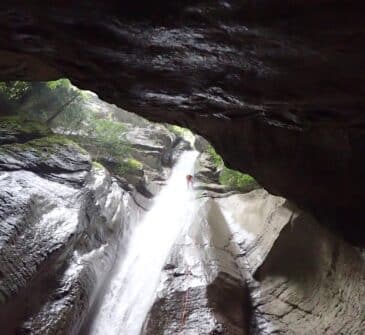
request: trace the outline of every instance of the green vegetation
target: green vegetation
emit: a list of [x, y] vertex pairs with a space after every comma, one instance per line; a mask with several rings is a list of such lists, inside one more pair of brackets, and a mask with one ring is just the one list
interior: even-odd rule
[[86, 107], [84, 103], [90, 93], [86, 91], [82, 91], [73, 86], [67, 78], [54, 81], [46, 82], [26, 82], [20, 81], [4, 82], [0, 82], [0, 107], [11, 112], [13, 115], [15, 113], [25, 119], [31, 119], [44, 122], [51, 126], [68, 128], [69, 129], [77, 128], [79, 124], [87, 115]]
[[104, 165], [115, 174], [123, 175], [137, 171], [142, 169], [143, 165], [132, 157], [132, 151], [129, 143], [123, 138], [127, 130], [126, 125], [120, 122], [106, 119], [99, 119], [94, 115], [90, 115], [85, 126], [86, 135], [73, 137], [75, 141], [79, 143], [89, 151], [95, 161]]
[[219, 169], [223, 168], [224, 166], [224, 162], [220, 155], [217, 154], [214, 148], [210, 145], [207, 150], [207, 151], [211, 158], [215, 166]]
[[94, 117], [90, 117], [88, 127], [87, 125], [88, 136], [92, 138], [101, 150], [105, 150], [112, 155], [126, 155], [129, 151], [130, 147], [122, 137], [126, 131], [126, 127], [123, 123], [116, 121], [102, 119], [98, 119]]
[[9, 101], [13, 101], [13, 102], [21, 100], [31, 89], [31, 83], [26, 82], [22, 81], [13, 81], [9, 82], [0, 82], [0, 95], [1, 95], [3, 99], [8, 99]]
[[125, 160], [124, 160], [119, 163], [118, 169], [119, 171], [118, 172], [122, 175], [135, 172], [143, 169], [143, 164], [139, 161], [133, 158], [129, 158]]
[[248, 174], [244, 174], [238, 171], [232, 170], [225, 167], [224, 167], [220, 174], [219, 179], [220, 183], [241, 191], [244, 192], [250, 191], [258, 187], [258, 185], [255, 179], [249, 175]]
[[141, 170], [143, 168], [143, 164], [139, 161], [135, 159], [131, 158], [130, 157], [127, 161], [128, 167], [129, 165], [132, 169], [136, 169]]
[[0, 118], [0, 133], [5, 132], [9, 134], [20, 133], [27, 135], [34, 135], [34, 137], [40, 137], [49, 135], [52, 131], [46, 126], [36, 121], [30, 120], [26, 120], [18, 116], [11, 117], [4, 117]]
[[1, 146], [1, 150], [4, 149], [11, 148], [11, 150], [16, 152], [23, 153], [25, 152], [32, 153], [33, 156], [45, 161], [51, 158], [52, 155], [59, 153], [61, 148], [67, 148], [76, 152], [80, 154], [87, 155], [88, 153], [76, 143], [69, 139], [63, 136], [57, 135], [52, 135], [44, 137], [29, 141], [25, 143], [18, 143], [5, 145]]
[[92, 164], [95, 169], [99, 169], [100, 170], [104, 169], [103, 165], [96, 161], [93, 161]]
[[[134, 158], [130, 143], [126, 139], [126, 133], [128, 129], [124, 123], [118, 121], [112, 113], [99, 108], [96, 96], [91, 92], [79, 90], [66, 78], [54, 81], [46, 82], [0, 82], [0, 108], [7, 113], [15, 116], [0, 119], [0, 132], [8, 136], [11, 140], [21, 138], [23, 142], [28, 140], [19, 149], [31, 151], [37, 155], [46, 158], [61, 145], [68, 145], [77, 146], [77, 150], [87, 149], [96, 164], [102, 164], [114, 173], [123, 175], [127, 174], [140, 176], [143, 172], [143, 164]], [[179, 132], [180, 127], [173, 128]], [[58, 135], [49, 136], [56, 132]], [[187, 131], [183, 130], [181, 134]]]
[[44, 137], [27, 142], [25, 145], [31, 146], [43, 150], [47, 151], [48, 150], [54, 151], [60, 146], [66, 146], [76, 150], [83, 154], [88, 154], [86, 150], [79, 146], [77, 143], [70, 139], [64, 136], [60, 135], [54, 135], [50, 136]]
[[238, 190], [242, 192], [248, 192], [259, 187], [259, 186], [255, 179], [249, 175], [240, 172], [235, 170], [230, 169], [224, 166], [224, 162], [220, 155], [216, 153], [215, 149], [211, 146], [206, 150], [210, 156], [213, 163], [220, 172], [219, 177], [219, 182], [223, 185], [229, 186], [233, 189]]
[[189, 129], [185, 128], [175, 125], [167, 125], [167, 128], [178, 137], [184, 138], [184, 139], [192, 144], [193, 144], [194, 140], [195, 139], [193, 134]]
[[52, 90], [57, 90], [55, 89], [61, 88], [72, 89], [72, 85], [70, 81], [70, 80], [63, 78], [65, 79], [54, 80], [56, 81], [50, 81], [46, 82], [47, 87]]
[[177, 136], [181, 137], [185, 137], [184, 136], [188, 130], [182, 127], [175, 125], [168, 125], [168, 129], [172, 132]]

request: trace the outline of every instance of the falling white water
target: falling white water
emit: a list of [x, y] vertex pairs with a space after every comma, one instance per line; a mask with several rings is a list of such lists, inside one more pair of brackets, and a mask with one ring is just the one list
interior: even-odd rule
[[186, 175], [193, 174], [194, 164], [198, 154], [195, 150], [183, 153], [174, 168], [167, 184], [155, 199], [153, 207], [131, 233], [127, 249], [122, 259], [117, 264], [117, 269], [108, 290], [103, 298], [100, 309], [90, 328], [90, 335], [139, 335], [148, 312], [153, 303], [161, 272], [173, 244], [176, 239], [183, 229], [189, 226], [195, 214], [195, 204], [193, 192], [187, 188]]

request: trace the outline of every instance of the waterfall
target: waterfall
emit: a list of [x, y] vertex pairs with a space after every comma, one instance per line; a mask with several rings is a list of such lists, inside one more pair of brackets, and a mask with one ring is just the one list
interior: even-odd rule
[[173, 244], [183, 229], [188, 227], [193, 219], [196, 212], [193, 192], [188, 189], [185, 176], [192, 173], [198, 153], [193, 150], [182, 154], [174, 168], [166, 185], [155, 199], [153, 207], [128, 235], [123, 237], [122, 243], [129, 241], [125, 251], [116, 264], [116, 271], [104, 296], [98, 312], [91, 325], [89, 335], [139, 335], [147, 314], [154, 300], [161, 272]]

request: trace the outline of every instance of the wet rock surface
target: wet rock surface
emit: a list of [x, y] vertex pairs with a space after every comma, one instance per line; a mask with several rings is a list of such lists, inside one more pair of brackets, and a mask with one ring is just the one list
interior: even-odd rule
[[307, 209], [356, 242], [363, 242], [362, 208], [364, 200], [364, 91], [364, 33], [363, 16], [364, 6], [363, 2], [326, 0], [314, 1], [241, 1], [230, 0], [217, 2], [197, 1], [162, 2], [158, 1], [141, 1], [121, 5], [118, 1], [100, 2], [94, 1], [73, 3], [59, 2], [45, 6], [29, 3], [3, 1], [0, 10], [0, 79], [5, 80], [48, 80], [66, 76], [79, 86], [96, 92], [104, 99], [155, 121], [169, 122], [187, 126], [210, 140], [229, 166], [254, 176], [257, 181], [272, 193], [282, 195]]
[[[143, 334], [210, 334], [361, 334], [365, 332], [365, 259], [360, 250], [350, 245], [318, 223], [311, 215], [299, 209], [286, 199], [274, 196], [261, 189], [244, 194], [219, 193], [211, 190], [204, 195], [198, 190], [195, 206], [199, 206], [195, 220], [175, 243], [161, 275], [157, 296], [144, 326]], [[159, 191], [151, 184], [143, 191], [111, 176], [102, 166], [92, 163], [89, 154], [73, 142], [51, 134], [41, 132], [26, 138], [18, 134], [0, 145], [0, 323], [5, 334], [76, 334], [82, 329], [87, 334], [85, 321], [93, 317], [93, 312], [114, 263], [118, 248], [118, 241], [131, 222], [136, 222], [138, 215], [148, 208], [148, 201]], [[206, 159], [202, 159], [199, 171], [205, 171], [206, 181], [214, 180], [214, 170]], [[140, 146], [148, 137], [135, 137]], [[150, 165], [157, 171], [162, 165]]]
[[[22, 144], [4, 145], [0, 146], [1, 157], [0, 178], [0, 315], [1, 333], [6, 334], [70, 334], [77, 333], [80, 326], [113, 264], [118, 246], [118, 238], [122, 232], [122, 223], [128, 222], [130, 197], [118, 185], [104, 168], [93, 166], [87, 153], [71, 142], [47, 142], [45, 137]], [[41, 148], [37, 147], [37, 143], [42, 143]]]
[[245, 194], [237, 194], [215, 199], [211, 198], [202, 199], [198, 216], [183, 238], [176, 243], [162, 273], [158, 295], [145, 325], [144, 334], [319, 334], [362, 334], [365, 330], [364, 278], [365, 270], [365, 260], [359, 249], [355, 248], [323, 227], [310, 215], [300, 210], [283, 198], [273, 196], [261, 189]]
[[87, 325], [94, 314], [112, 271], [123, 237], [151, 206], [154, 197], [159, 191], [169, 174], [169, 168], [164, 165], [164, 158], [167, 152], [176, 159], [183, 151], [184, 145], [173, 145], [175, 137], [166, 127], [142, 122], [136, 116], [128, 122], [137, 122], [139, 127], [132, 128], [131, 124], [125, 124], [131, 128], [126, 134], [134, 155], [139, 155], [143, 165], [143, 183], [139, 181], [132, 184], [120, 174], [113, 177], [101, 164], [92, 161], [93, 151], [89, 153], [67, 137], [55, 134], [38, 123], [21, 122], [17, 120], [0, 119], [0, 316], [1, 331], [5, 334], [77, 334], [80, 330], [88, 334]]
[[170, 147], [166, 152], [163, 160], [164, 164], [170, 167], [172, 167], [177, 161], [180, 156], [183, 152], [188, 150], [192, 150], [192, 146], [190, 142], [189, 142], [183, 138], [176, 136]]
[[206, 152], [202, 152], [201, 154], [200, 152], [199, 158], [196, 165], [196, 172], [194, 176], [196, 180], [202, 183], [209, 184], [219, 184], [219, 169], [217, 169], [216, 165], [212, 160], [211, 156]]
[[229, 242], [230, 234], [225, 224], [218, 207], [213, 201], [208, 201], [201, 206], [195, 221], [175, 244], [162, 274], [156, 300], [150, 312], [144, 328], [143, 334], [206, 334], [214, 335], [223, 334], [248, 334], [249, 312], [248, 290], [243, 276], [236, 264], [233, 256], [229, 249]]

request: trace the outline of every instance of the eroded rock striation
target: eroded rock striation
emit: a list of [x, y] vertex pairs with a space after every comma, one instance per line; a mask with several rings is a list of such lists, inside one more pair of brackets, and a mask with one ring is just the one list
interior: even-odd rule
[[272, 193], [281, 195], [310, 210], [324, 222], [341, 229], [348, 237], [361, 242], [364, 230], [361, 220], [364, 197], [364, 91], [364, 46], [363, 3], [358, 1], [335, 1], [331, 0], [309, 1], [298, 0], [290, 1], [191, 1], [167, 2], [146, 0], [130, 3], [89, 1], [73, 3], [59, 2], [48, 4], [3, 1], [0, 8], [0, 80], [48, 80], [66, 76], [79, 86], [96, 92], [104, 99], [155, 121], [164, 121], [186, 126], [203, 135], [211, 141], [230, 166], [255, 176], [259, 183]]
[[250, 305], [245, 275], [237, 266], [233, 255], [228, 248], [231, 235], [220, 210], [216, 202], [208, 200], [199, 202], [198, 212], [191, 226], [186, 228], [181, 238], [176, 241], [162, 273], [156, 300], [150, 312], [144, 328], [143, 334], [208, 334], [212, 335], [227, 334], [249, 334], [248, 330], [250, 315]]
[[[239, 267], [246, 269], [246, 276], [250, 289], [253, 312], [253, 323], [251, 327], [251, 334], [362, 334], [365, 330], [364, 278], [365, 263], [360, 251], [322, 227], [313, 217], [297, 208], [285, 199], [272, 196], [260, 189], [244, 195], [234, 195], [228, 198], [216, 200], [225, 216], [232, 232], [232, 243], [236, 243], [236, 260]], [[233, 213], [230, 208], [236, 208]]]
[[157, 297], [145, 326], [144, 334], [261, 334], [319, 334], [362, 334], [365, 330], [364, 278], [365, 270], [365, 261], [361, 252], [323, 227], [312, 217], [283, 198], [273, 196], [261, 189], [244, 194], [237, 194], [215, 199], [208, 197], [201, 199], [199, 212], [194, 223], [187, 230], [185, 235], [175, 245], [163, 271]]
[[[0, 122], [0, 322], [3, 334], [77, 334], [84, 321], [97, 301], [98, 297], [108, 280], [115, 261], [123, 234], [144, 212], [146, 197], [138, 191], [138, 185], [127, 185], [119, 179], [114, 177], [100, 164], [93, 162], [89, 153], [67, 137], [55, 134], [49, 129], [36, 122], [20, 122], [15, 118], [2, 118]], [[150, 166], [147, 154], [144, 162], [151, 172], [157, 174], [162, 164]], [[149, 132], [146, 130], [140, 138], [156, 135], [151, 128]], [[158, 189], [151, 184], [145, 183], [151, 190], [151, 198]], [[163, 152], [159, 151], [158, 156], [162, 161]]]
[[[82, 132], [64, 135], [62, 129], [50, 129], [41, 123], [16, 117], [0, 118], [0, 323], [4, 334], [77, 334], [82, 325], [87, 326], [87, 317], [91, 318], [111, 274], [113, 266], [128, 232], [141, 218], [168, 177], [171, 165], [187, 145], [164, 126], [152, 124], [134, 115], [118, 109], [119, 120], [123, 121], [125, 130], [120, 141], [126, 144], [132, 156], [138, 159], [138, 167], [124, 171], [113, 168], [113, 163], [121, 163], [109, 152], [101, 150], [91, 136], [81, 136]], [[90, 102], [90, 108], [99, 108], [99, 114], [110, 113], [117, 108], [102, 102], [95, 97]], [[105, 167], [92, 159], [98, 160], [110, 168], [110, 173]]]

